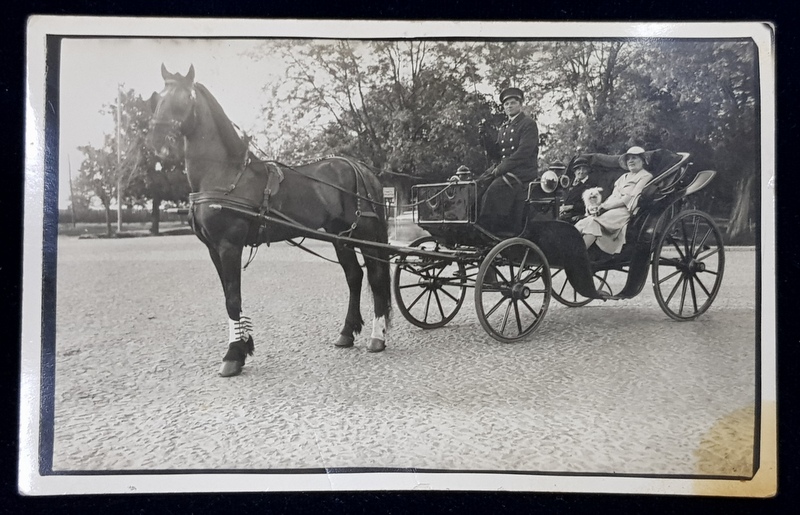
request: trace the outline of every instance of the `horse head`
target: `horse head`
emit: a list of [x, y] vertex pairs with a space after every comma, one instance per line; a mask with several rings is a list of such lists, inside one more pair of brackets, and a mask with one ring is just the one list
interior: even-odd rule
[[166, 86], [161, 93], [151, 96], [150, 105], [153, 114], [148, 142], [160, 158], [166, 157], [170, 149], [176, 145], [178, 137], [185, 136], [192, 132], [196, 121], [196, 93], [194, 85], [195, 72], [192, 64], [185, 76], [167, 71], [163, 63], [160, 69]]

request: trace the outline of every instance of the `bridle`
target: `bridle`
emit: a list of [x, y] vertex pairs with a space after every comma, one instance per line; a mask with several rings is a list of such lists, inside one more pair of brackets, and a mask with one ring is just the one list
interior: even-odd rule
[[[157, 119], [158, 108], [151, 121], [151, 127], [166, 127], [167, 137], [174, 140], [176, 135], [190, 135], [197, 125], [197, 111], [196, 92], [193, 86], [189, 88], [190, 94], [191, 107], [188, 114], [185, 119], [181, 120], [173, 119]], [[165, 81], [167, 89], [171, 86], [175, 87], [178, 83], [175, 79]]]

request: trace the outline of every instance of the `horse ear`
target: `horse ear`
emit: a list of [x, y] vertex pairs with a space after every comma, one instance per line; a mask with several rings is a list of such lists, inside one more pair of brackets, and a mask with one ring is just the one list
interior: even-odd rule
[[154, 114], [156, 110], [160, 96], [159, 96], [158, 92], [153, 92], [151, 96], [148, 100], [147, 102], [147, 106], [149, 107], [151, 114]]
[[192, 83], [194, 82], [195, 72], [193, 65], [194, 64], [191, 64], [186, 76], [187, 81], [191, 82]]
[[161, 67], [161, 71], [162, 77], [165, 81], [170, 79], [173, 76], [167, 70], [164, 64], [162, 63]]

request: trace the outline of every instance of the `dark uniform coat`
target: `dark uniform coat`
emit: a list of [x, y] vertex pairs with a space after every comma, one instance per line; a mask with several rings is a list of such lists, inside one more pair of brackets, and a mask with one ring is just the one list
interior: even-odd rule
[[500, 128], [495, 142], [485, 141], [488, 156], [501, 159], [493, 171], [494, 178], [483, 195], [479, 223], [490, 230], [502, 232], [505, 227], [511, 232], [521, 220], [527, 184], [538, 177], [538, 128], [535, 122], [523, 112], [510, 121], [506, 121]]
[[[583, 192], [590, 188], [600, 186], [593, 178], [591, 173], [585, 181], [576, 185], [571, 185], [567, 190], [562, 202], [563, 206], [572, 206], [572, 208], [562, 213], [561, 220], [569, 221], [573, 223], [585, 216], [585, 205], [582, 196]], [[606, 196], [604, 190], [601, 194], [605, 200]]]

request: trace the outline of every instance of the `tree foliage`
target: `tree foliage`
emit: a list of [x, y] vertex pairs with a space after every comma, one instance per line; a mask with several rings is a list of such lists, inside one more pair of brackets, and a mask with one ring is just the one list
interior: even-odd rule
[[[97, 148], [87, 145], [78, 148], [85, 156], [79, 168], [75, 191], [85, 205], [95, 197], [107, 211], [107, 216], [121, 188], [123, 204], [143, 206], [150, 202], [153, 208], [153, 231], [158, 233], [159, 207], [162, 201], [182, 202], [188, 200], [189, 186], [184, 171], [184, 162], [179, 148], [174, 149], [167, 160], [159, 160], [146, 143], [152, 114], [146, 101], [132, 90], [120, 91], [116, 102], [104, 105], [103, 112], [119, 124], [119, 140], [116, 133], [105, 135], [103, 147]], [[112, 232], [109, 223], [108, 232]], [[120, 120], [116, 120], [119, 112]]]
[[[332, 153], [349, 154], [360, 158], [379, 170], [420, 177], [442, 177], [453, 172], [461, 164], [485, 168], [485, 159], [478, 145], [476, 129], [479, 122], [492, 114], [492, 105], [475, 87], [480, 78], [472, 50], [473, 44], [452, 44], [423, 41], [398, 41], [354, 42], [345, 40], [332, 42], [285, 42], [276, 48], [288, 63], [284, 90], [276, 89], [271, 103], [265, 109], [265, 114], [274, 114], [279, 107], [294, 106], [293, 116], [282, 121], [269, 120], [274, 134], [266, 139], [283, 143], [272, 151], [280, 158], [292, 161], [308, 160]], [[316, 125], [321, 129], [315, 137], [305, 131]], [[297, 134], [299, 126], [303, 134], [296, 142], [285, 136]]]

